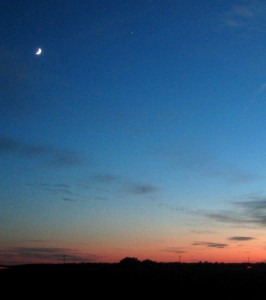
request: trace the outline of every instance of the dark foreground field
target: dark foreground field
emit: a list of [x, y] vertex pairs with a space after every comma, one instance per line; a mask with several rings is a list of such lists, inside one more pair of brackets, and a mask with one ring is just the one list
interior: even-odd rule
[[62, 295], [79, 295], [94, 293], [98, 295], [121, 296], [122, 294], [126, 298], [137, 295], [142, 299], [141, 295], [173, 295], [175, 299], [182, 299], [181, 295], [192, 295], [205, 296], [209, 298], [220, 298], [225, 296], [229, 299], [234, 296], [246, 296], [257, 297], [256, 299], [266, 299], [266, 264], [213, 264], [205, 263], [191, 264], [140, 262], [139, 263], [111, 264], [76, 264], [54, 265], [32, 265], [14, 266], [7, 270], [0, 270], [0, 278], [3, 288], [12, 285], [21, 292], [31, 293], [33, 287], [37, 289], [41, 294], [48, 293], [58, 293]]

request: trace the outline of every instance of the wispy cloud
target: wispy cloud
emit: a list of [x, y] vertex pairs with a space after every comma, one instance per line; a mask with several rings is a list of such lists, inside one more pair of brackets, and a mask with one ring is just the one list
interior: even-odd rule
[[224, 14], [223, 18], [223, 22], [226, 26], [234, 28], [241, 27], [245, 26], [248, 21], [250, 21], [250, 19], [254, 17], [255, 13], [254, 8], [250, 7], [252, 6], [238, 5], [234, 5], [229, 11]]
[[90, 196], [80, 195], [75, 195], [75, 198], [68, 198], [71, 199], [76, 202], [78, 200], [86, 201], [90, 202], [94, 202], [95, 203], [108, 201], [109, 198], [108, 197], [96, 196], [98, 195], [94, 196]]
[[234, 241], [248, 241], [256, 239], [254, 237], [244, 236], [232, 236], [234, 237], [230, 237], [227, 239]]
[[260, 30], [260, 26], [264, 26], [263, 21], [265, 21], [266, 4], [261, 1], [250, 1], [249, 3], [234, 5], [226, 12], [224, 14], [222, 18], [223, 25], [227, 27], [236, 28], [242, 28], [248, 30]]
[[197, 234], [210, 234], [215, 233], [213, 231], [205, 230], [193, 230], [190, 232]]
[[58, 188], [68, 188], [71, 187], [67, 184], [55, 184], [54, 186]]
[[63, 262], [63, 258], [64, 256], [67, 262], [83, 262], [97, 261], [99, 257], [97, 255], [88, 253], [84, 253], [78, 250], [65, 248], [41, 247], [16, 247], [12, 248], [6, 248], [0, 250], [0, 254], [4, 262], [11, 261], [19, 263], [23, 263], [40, 262], [38, 263], [47, 262], [54, 262], [58, 263]]
[[262, 209], [266, 209], [266, 197], [262, 195], [256, 194], [251, 194], [246, 196], [246, 198], [249, 200], [243, 201], [234, 202], [234, 204], [245, 209], [250, 211], [254, 211]]
[[215, 221], [224, 223], [240, 225], [242, 226], [265, 227], [266, 225], [266, 197], [258, 194], [248, 195], [245, 197], [246, 201], [241, 201], [233, 202], [232, 204], [235, 208], [230, 211], [206, 212], [205, 211], [204, 216]]
[[52, 193], [56, 194], [61, 193], [70, 195], [73, 193], [69, 190], [71, 189], [65, 188], [61, 188], [57, 187], [59, 188], [53, 187], [47, 187], [45, 190]]
[[255, 14], [254, 7], [242, 5], [235, 5], [232, 9], [232, 13], [234, 16], [238, 16], [244, 18], [250, 18], [254, 17]]
[[245, 223], [245, 221], [247, 220], [243, 219], [242, 215], [239, 215], [235, 212], [224, 211], [220, 211], [218, 212], [210, 212], [204, 213], [204, 216], [210, 219], [223, 223], [240, 224]]
[[43, 145], [33, 145], [25, 143], [19, 140], [6, 137], [0, 136], [0, 155], [10, 155], [15, 156], [19, 158], [33, 159], [42, 161], [45, 160], [46, 164], [55, 167], [63, 167], [80, 166], [86, 163], [85, 158], [78, 154], [70, 151], [57, 149], [49, 146]]
[[89, 202], [94, 201], [92, 202], [99, 201], [105, 201], [109, 199], [107, 197], [103, 197], [99, 195], [87, 195], [86, 192], [89, 192], [85, 190], [85, 193], [82, 193], [82, 191], [80, 191], [80, 186], [73, 183], [74, 184], [67, 184], [61, 183], [57, 184], [40, 182], [40, 183], [34, 182], [36, 183], [30, 183], [24, 184], [28, 187], [38, 191], [42, 191], [50, 194], [54, 196], [61, 196], [60, 197], [60, 199], [66, 202], [91, 201]]
[[266, 90], [266, 83], [264, 83], [260, 85], [257, 91], [257, 94], [263, 94]]
[[71, 198], [63, 198], [62, 200], [66, 202], [75, 202], [75, 200]]
[[244, 215], [249, 219], [251, 224], [252, 223], [256, 225], [265, 226], [266, 226], [266, 197], [262, 196], [255, 195], [251, 195], [248, 197], [252, 200], [235, 202], [234, 204], [240, 208], [243, 212]]
[[220, 178], [225, 181], [232, 184], [244, 184], [258, 180], [260, 177], [256, 174], [247, 170], [241, 169], [237, 167], [230, 165], [229, 165], [222, 167], [216, 169], [218, 170], [213, 169], [208, 173], [205, 174], [209, 176], [214, 176], [218, 178]]
[[127, 190], [128, 190], [128, 192], [134, 195], [143, 195], [153, 193], [157, 191], [158, 189], [154, 186], [147, 184], [130, 183]]
[[221, 162], [218, 158], [211, 154], [196, 148], [194, 148], [188, 145], [184, 145], [180, 151], [175, 152], [173, 158], [178, 167], [185, 169], [190, 172], [209, 178], [215, 178], [231, 184], [244, 184], [258, 180], [260, 177], [256, 174], [250, 171], [230, 163], [225, 162]]
[[29, 184], [25, 184], [29, 187], [31, 187], [35, 189], [45, 191], [53, 194], [57, 194], [72, 195], [73, 193], [71, 190], [71, 186], [66, 184], [58, 184], [40, 183], [27, 183]]
[[50, 163], [52, 166], [59, 167], [70, 167], [83, 166], [85, 163], [86, 165], [86, 160], [82, 157], [76, 153], [74, 152], [60, 150], [56, 150], [50, 149], [51, 150], [47, 153], [50, 158]]
[[173, 253], [178, 254], [186, 253], [187, 252], [183, 249], [178, 247], [166, 247], [168, 248], [161, 249], [161, 251]]
[[262, 83], [258, 89], [257, 94], [263, 94], [266, 90], [266, 82], [265, 82], [263, 83]]
[[161, 202], [159, 202], [158, 205], [158, 207], [167, 209], [172, 211], [181, 212], [187, 212], [191, 213], [192, 212], [187, 209], [183, 207], [178, 207], [180, 206], [173, 205], [169, 203]]
[[46, 241], [42, 239], [29, 239], [31, 240], [27, 240], [24, 242], [31, 243], [45, 243]]
[[194, 246], [203, 246], [211, 248], [217, 248], [222, 249], [227, 247], [228, 245], [229, 244], [221, 243], [208, 242], [202, 241], [198, 241], [191, 244]]
[[123, 177], [124, 176], [119, 176], [111, 174], [103, 173], [99, 173], [91, 176], [84, 182], [82, 183], [81, 187], [88, 189], [93, 189], [98, 188], [96, 189], [103, 191], [101, 192], [109, 193], [109, 192], [129, 195], [136, 196], [146, 195], [154, 193], [160, 189], [155, 186], [147, 183], [137, 182], [133, 181]]
[[117, 176], [109, 174], [95, 174], [93, 175], [88, 179], [94, 183], [106, 184], [107, 183], [112, 183], [118, 180]]

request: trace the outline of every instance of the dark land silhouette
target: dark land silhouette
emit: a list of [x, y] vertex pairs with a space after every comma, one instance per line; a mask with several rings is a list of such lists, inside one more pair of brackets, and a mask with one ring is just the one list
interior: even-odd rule
[[125, 258], [119, 263], [92, 263], [70, 264], [45, 264], [23, 265], [12, 266], [7, 269], [0, 270], [0, 281], [5, 287], [5, 284], [11, 284], [22, 289], [30, 290], [32, 286], [39, 288], [42, 292], [57, 291], [59, 294], [96, 292], [99, 295], [123, 295], [124, 291], [127, 291], [128, 295], [142, 293], [148, 294], [169, 293], [176, 293], [174, 298], [181, 299], [181, 293], [197, 295], [215, 298], [222, 296], [220, 295], [231, 297], [232, 295], [265, 296], [266, 290], [266, 264], [262, 263], [253, 264], [245, 263], [241, 264], [211, 263], [159, 263], [148, 260], [142, 262], [135, 258]]

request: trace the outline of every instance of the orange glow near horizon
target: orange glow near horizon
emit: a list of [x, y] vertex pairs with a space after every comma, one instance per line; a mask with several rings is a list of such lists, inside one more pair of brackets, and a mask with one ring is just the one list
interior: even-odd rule
[[[157, 243], [157, 241], [147, 246], [148, 243], [143, 238], [142, 243], [137, 244], [132, 241], [127, 244], [120, 240], [115, 240], [105, 244], [95, 241], [95, 246], [87, 247], [84, 242], [78, 241], [74, 244], [69, 244], [67, 248], [64, 241], [54, 246], [52, 243], [41, 246], [34, 244], [24, 246], [14, 245], [6, 250], [1, 248], [1, 264], [49, 263], [65, 263], [95, 262], [112, 263], [116, 263], [126, 257], [134, 257], [142, 261], [147, 259], [158, 262], [176, 262], [193, 263], [197, 262], [226, 263], [247, 263], [245, 262], [256, 263], [266, 261], [266, 250], [261, 247], [258, 238], [250, 241], [232, 241], [220, 238], [216, 234], [216, 239], [207, 238], [204, 240], [213, 241], [222, 241], [221, 243], [209, 242], [193, 242], [201, 239], [197, 239], [193, 236], [179, 239], [178, 247], [170, 247], [178, 243], [171, 242], [170, 237], [166, 244], [162, 242]], [[79, 247], [83, 244], [85, 246]]]

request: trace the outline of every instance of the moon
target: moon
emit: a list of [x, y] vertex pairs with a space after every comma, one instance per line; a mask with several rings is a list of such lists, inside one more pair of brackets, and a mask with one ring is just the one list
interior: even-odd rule
[[35, 53], [35, 54], [39, 56], [40, 55], [42, 54], [42, 49], [40, 48], [39, 47]]

